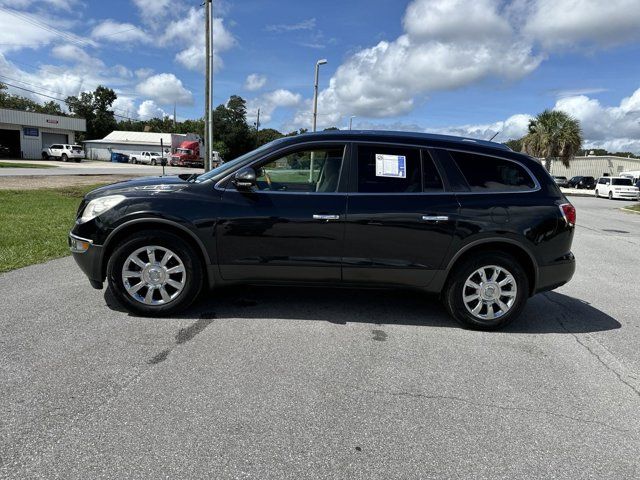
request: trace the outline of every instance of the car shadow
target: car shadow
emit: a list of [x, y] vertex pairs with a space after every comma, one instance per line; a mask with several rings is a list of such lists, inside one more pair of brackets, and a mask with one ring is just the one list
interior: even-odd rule
[[[186, 319], [262, 319], [266, 318], [323, 321], [336, 324], [367, 323], [378, 325], [410, 325], [414, 326], [460, 328], [459, 324], [449, 317], [437, 297], [415, 291], [331, 288], [279, 287], [255, 286], [235, 286], [220, 288], [205, 294], [186, 311], [171, 318]], [[549, 292], [531, 297], [520, 317], [501, 331], [518, 334], [569, 333], [583, 333], [607, 331], [621, 328], [621, 324], [615, 319], [585, 302], [557, 292]], [[106, 288], [105, 300], [109, 309], [128, 313]]]

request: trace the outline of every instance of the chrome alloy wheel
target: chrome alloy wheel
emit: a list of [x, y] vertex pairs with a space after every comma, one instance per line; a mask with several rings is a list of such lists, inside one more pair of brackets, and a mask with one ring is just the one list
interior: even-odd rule
[[166, 305], [175, 299], [183, 291], [186, 281], [186, 271], [182, 260], [173, 252], [165, 247], [157, 246], [147, 246], [137, 250], [128, 256], [123, 265], [122, 272], [122, 280], [126, 291], [135, 300], [146, 305]]
[[505, 268], [493, 265], [489, 265], [480, 268], [471, 274], [467, 279], [462, 290], [463, 302], [467, 310], [475, 317], [482, 320], [493, 320], [501, 317], [508, 313], [515, 303], [517, 292], [517, 286], [516, 281], [512, 274]]

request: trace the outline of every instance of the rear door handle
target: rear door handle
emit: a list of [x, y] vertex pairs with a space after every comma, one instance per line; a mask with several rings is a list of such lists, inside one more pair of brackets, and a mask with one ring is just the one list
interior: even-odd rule
[[338, 220], [340, 219], [340, 215], [320, 214], [314, 214], [313, 217], [314, 220], [323, 220], [327, 221], [334, 220]]
[[434, 216], [422, 215], [422, 220], [426, 222], [445, 222], [449, 220], [449, 216]]

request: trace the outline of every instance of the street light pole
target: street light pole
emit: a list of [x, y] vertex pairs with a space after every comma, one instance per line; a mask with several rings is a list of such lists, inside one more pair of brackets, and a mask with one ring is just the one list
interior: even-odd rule
[[327, 64], [327, 59], [321, 59], [316, 62], [315, 71], [314, 94], [313, 120], [313, 132], [316, 132], [317, 124], [317, 109], [318, 95], [319, 73], [319, 67], [322, 65]]
[[[319, 73], [319, 67], [327, 63], [327, 59], [321, 59], [316, 62], [315, 70], [314, 93], [313, 120], [313, 131], [315, 134], [317, 127], [317, 111], [318, 95]], [[309, 183], [313, 183], [313, 178], [314, 162], [315, 152], [311, 152], [310, 164]]]

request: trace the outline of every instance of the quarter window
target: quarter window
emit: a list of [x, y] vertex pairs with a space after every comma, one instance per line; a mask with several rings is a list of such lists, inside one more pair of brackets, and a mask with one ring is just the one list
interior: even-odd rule
[[535, 189], [535, 183], [529, 174], [522, 166], [517, 163], [503, 159], [470, 153], [450, 151], [450, 153], [459, 169], [465, 178], [471, 190], [480, 192], [493, 191], [506, 191]]
[[392, 147], [372, 145], [364, 145], [357, 148], [358, 156], [357, 162], [358, 168], [358, 192], [367, 193], [413, 193], [422, 191], [422, 179], [419, 150], [405, 147]]
[[325, 193], [337, 191], [344, 154], [344, 146], [329, 147], [296, 151], [266, 163], [256, 169], [257, 190], [265, 191], [298, 192], [320, 192]]

